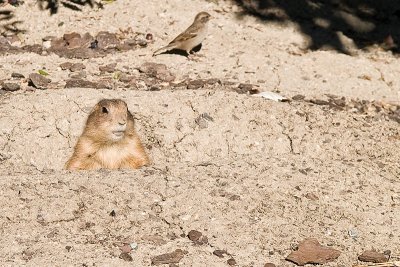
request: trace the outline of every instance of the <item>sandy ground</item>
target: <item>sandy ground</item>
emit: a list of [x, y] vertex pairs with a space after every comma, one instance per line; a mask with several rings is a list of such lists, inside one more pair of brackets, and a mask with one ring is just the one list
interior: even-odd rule
[[[323, 98], [327, 94], [363, 100], [400, 104], [400, 64], [398, 58], [390, 53], [378, 50], [370, 52], [358, 51], [352, 56], [330, 51], [303, 52], [308, 42], [294, 25], [265, 24], [248, 15], [238, 20], [234, 13], [238, 7], [226, 2], [191, 1], [191, 5], [182, 5], [180, 1], [150, 1], [144, 7], [142, 1], [117, 1], [100, 10], [85, 8], [83, 13], [62, 8], [57, 15], [49, 16], [30, 1], [15, 9], [16, 18], [23, 21], [21, 27], [28, 31], [21, 36], [23, 44], [40, 44], [42, 38], [49, 35], [61, 36], [67, 32], [113, 32], [130, 27], [135, 31], [154, 34], [154, 42], [143, 48], [85, 60], [68, 60], [53, 54], [43, 55], [24, 53], [1, 56], [0, 80], [9, 79], [12, 71], [27, 75], [45, 68], [56, 89], [9, 92], [0, 95], [0, 234], [0, 264], [4, 266], [150, 266], [152, 257], [179, 249], [188, 251], [177, 266], [227, 266], [228, 255], [221, 259], [211, 253], [216, 249], [227, 250], [240, 266], [262, 266], [268, 262], [281, 266], [295, 266], [284, 259], [303, 238], [315, 237], [324, 245], [340, 250], [342, 254], [337, 260], [324, 266], [351, 266], [357, 263], [357, 256], [366, 249], [391, 250], [393, 254], [400, 254], [400, 124], [383, 116], [366, 115], [346, 110], [340, 111], [302, 101], [278, 102], [225, 90], [222, 85], [210, 90], [176, 90], [169, 88], [159, 91], [137, 90], [117, 88], [113, 90], [78, 88], [63, 89], [69, 72], [58, 68], [65, 61], [85, 63], [89, 79], [99, 77], [99, 65], [114, 63], [136, 76], [135, 68], [145, 62], [163, 63], [180, 80], [186, 78], [216, 78], [241, 83], [257, 84], [261, 90], [277, 91], [284, 96], [291, 97], [300, 94], [308, 98]], [[139, 132], [154, 164], [137, 171], [119, 171], [69, 172], [61, 170], [84, 126], [88, 112], [100, 98], [123, 98], [136, 118]], [[167, 43], [181, 30], [190, 24], [195, 14], [203, 9], [213, 15], [209, 36], [203, 44], [198, 61], [189, 60], [182, 56], [169, 54], [151, 57], [153, 51]], [[139, 245], [131, 254], [133, 262], [125, 261], [119, 257], [121, 244], [135, 242]], [[196, 245], [185, 236], [191, 230], [198, 230], [208, 237], [208, 244]]]

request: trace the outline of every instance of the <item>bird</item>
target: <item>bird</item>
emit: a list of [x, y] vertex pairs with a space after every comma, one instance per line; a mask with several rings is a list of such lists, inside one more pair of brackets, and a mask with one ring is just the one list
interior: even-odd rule
[[197, 14], [192, 24], [184, 31], [180, 34], [174, 39], [166, 46], [159, 49], [154, 52], [153, 55], [154, 56], [161, 54], [174, 49], [183, 50], [189, 55], [193, 48], [194, 48], [201, 44], [204, 40], [207, 34], [208, 22], [212, 16], [208, 13], [203, 11]]

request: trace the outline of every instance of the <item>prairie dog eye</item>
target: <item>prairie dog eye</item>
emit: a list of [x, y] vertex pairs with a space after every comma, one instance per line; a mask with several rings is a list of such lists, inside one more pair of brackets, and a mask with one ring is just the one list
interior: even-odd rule
[[106, 107], [102, 107], [102, 113], [107, 113], [105, 114], [109, 113], [108, 109]]

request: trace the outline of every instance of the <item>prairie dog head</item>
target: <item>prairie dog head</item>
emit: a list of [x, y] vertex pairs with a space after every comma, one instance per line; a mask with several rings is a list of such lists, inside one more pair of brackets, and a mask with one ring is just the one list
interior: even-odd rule
[[209, 13], [205, 12], [201, 12], [197, 14], [194, 20], [196, 22], [200, 22], [204, 24], [205, 24], [210, 20], [211, 16]]
[[117, 99], [103, 99], [96, 104], [93, 109], [86, 122], [85, 135], [95, 138], [99, 142], [116, 142], [122, 139], [126, 136], [128, 130], [133, 129], [133, 118], [131, 114], [128, 109], [127, 104], [123, 100]]

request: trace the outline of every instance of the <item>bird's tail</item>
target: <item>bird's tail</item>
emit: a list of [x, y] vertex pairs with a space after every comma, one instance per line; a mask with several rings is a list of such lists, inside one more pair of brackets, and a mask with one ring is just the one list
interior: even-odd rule
[[157, 50], [153, 53], [153, 56], [155, 56], [166, 52], [175, 48], [175, 44], [170, 44]]

